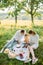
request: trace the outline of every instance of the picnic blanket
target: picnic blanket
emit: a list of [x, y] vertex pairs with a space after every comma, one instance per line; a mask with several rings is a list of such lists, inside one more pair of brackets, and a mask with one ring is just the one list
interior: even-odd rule
[[16, 51], [14, 52], [18, 54], [22, 52], [21, 51], [25, 52], [23, 54], [23, 58], [21, 60], [20, 56], [15, 57], [17, 60], [24, 61], [27, 59], [27, 48], [23, 48], [23, 45], [25, 44], [21, 43], [20, 44], [20, 48], [17, 47], [17, 42], [16, 41], [12, 42], [9, 42], [4, 46], [0, 52], [3, 53], [1, 52], [5, 52], [3, 51], [7, 48], [11, 50], [12, 51]]

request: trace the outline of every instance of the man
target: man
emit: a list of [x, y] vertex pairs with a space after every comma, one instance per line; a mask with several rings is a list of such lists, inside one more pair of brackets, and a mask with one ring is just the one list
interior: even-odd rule
[[24, 36], [26, 32], [25, 30], [18, 30], [15, 34], [13, 38], [10, 40], [14, 40], [18, 42], [19, 43], [21, 43], [23, 41], [24, 37]]
[[12, 38], [12, 39], [7, 42], [7, 43], [1, 51], [2, 53], [6, 47], [7, 48], [13, 49], [14, 44], [18, 43], [22, 43], [20, 42], [24, 41], [24, 36], [26, 32], [25, 30], [18, 30]]
[[[9, 42], [11, 44], [11, 48], [14, 45], [14, 43], [18, 43], [18, 44], [24, 41], [23, 40], [24, 40], [24, 36], [26, 32], [25, 30], [18, 30]], [[13, 42], [15, 42], [13, 43]], [[9, 46], [9, 45], [8, 45]]]

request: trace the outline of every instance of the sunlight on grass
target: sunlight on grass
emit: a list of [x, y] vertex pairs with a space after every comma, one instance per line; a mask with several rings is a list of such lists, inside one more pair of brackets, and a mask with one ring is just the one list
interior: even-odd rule
[[[15, 26], [15, 20], [10, 20], [6, 19], [4, 20], [0, 20], [0, 28], [4, 28], [8, 30], [9, 29], [13, 29]], [[16, 29], [17, 28], [23, 27], [22, 26], [27, 28], [32, 29], [32, 22], [27, 20], [18, 20], [16, 25]], [[37, 22], [37, 19], [34, 23], [35, 27], [36, 25], [40, 26], [43, 26], [43, 21], [42, 19], [40, 23], [39, 19]]]
[[[17, 30], [23, 29], [27, 31], [28, 33], [29, 29], [32, 29], [31, 22], [27, 21], [19, 21], [17, 22], [17, 26], [15, 28], [15, 25], [14, 20], [1, 20], [0, 27], [0, 51], [2, 49], [5, 44], [6, 44], [7, 40], [10, 40], [13, 36]], [[35, 24], [34, 28], [33, 29], [34, 31], [38, 33], [40, 38], [39, 43], [39, 48], [35, 51], [36, 55], [39, 59], [37, 63], [34, 65], [43, 65], [43, 21], [40, 22], [39, 20], [38, 22], [34, 22]], [[0, 65], [18, 65], [16, 64], [21, 65], [31, 65], [31, 62], [30, 64], [28, 63], [29, 64], [24, 64], [24, 63], [20, 61], [20, 63], [18, 60], [14, 59], [10, 59], [6, 56], [8, 55], [6, 55], [2, 53], [1, 55], [0, 53], [0, 59], [1, 57], [0, 61]], [[36, 24], [37, 24], [37, 25], [36, 26]]]
[[[1, 23], [0, 26], [6, 26], [4, 27], [13, 26], [15, 25], [15, 20], [10, 20], [6, 19], [4, 20], [0, 20]], [[27, 20], [18, 20], [17, 22], [17, 26], [31, 26], [32, 22]], [[33, 24], [38, 25], [42, 25], [43, 27], [43, 20], [37, 20], [33, 22], [35, 23]]]

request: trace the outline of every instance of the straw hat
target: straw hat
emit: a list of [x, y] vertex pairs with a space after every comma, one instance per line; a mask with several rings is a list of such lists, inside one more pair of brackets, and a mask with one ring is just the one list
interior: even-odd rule
[[4, 51], [5, 54], [8, 54], [10, 51], [7, 47]]
[[15, 53], [9, 52], [8, 57], [10, 58], [14, 58], [18, 55]]

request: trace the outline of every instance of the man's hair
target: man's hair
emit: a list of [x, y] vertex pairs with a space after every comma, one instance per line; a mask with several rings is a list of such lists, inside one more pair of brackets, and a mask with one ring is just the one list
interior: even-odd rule
[[22, 30], [21, 29], [21, 33], [24, 33], [26, 31]]
[[35, 35], [36, 34], [32, 29], [31, 31], [30, 29], [29, 34], [34, 34]]

